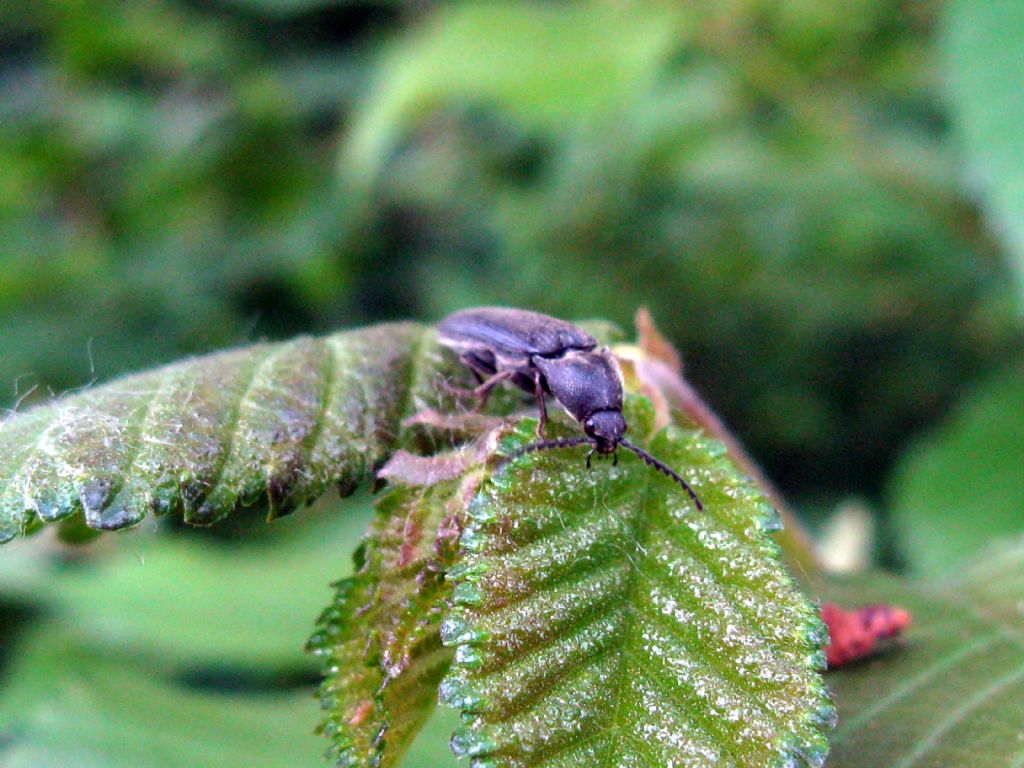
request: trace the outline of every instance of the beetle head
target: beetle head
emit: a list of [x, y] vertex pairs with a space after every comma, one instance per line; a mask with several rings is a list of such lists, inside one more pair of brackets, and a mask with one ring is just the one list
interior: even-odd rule
[[613, 453], [627, 430], [627, 426], [620, 410], [609, 409], [595, 412], [589, 415], [583, 422], [582, 426], [586, 435], [593, 440], [597, 452], [601, 454]]

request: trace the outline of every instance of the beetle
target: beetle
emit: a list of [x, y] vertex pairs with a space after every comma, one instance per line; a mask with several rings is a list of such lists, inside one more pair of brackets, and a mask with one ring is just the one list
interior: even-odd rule
[[[470, 392], [482, 407], [495, 387], [507, 380], [534, 396], [539, 409], [538, 440], [519, 449], [515, 455], [544, 450], [589, 444], [593, 447], [587, 458], [588, 468], [592, 453], [612, 456], [614, 461], [620, 446], [630, 450], [650, 466], [671, 478], [687, 493], [698, 510], [703, 510], [702, 502], [687, 482], [669, 467], [624, 437], [628, 427], [622, 414], [623, 396], [623, 378], [618, 362], [607, 347], [598, 346], [597, 341], [581, 329], [565, 321], [535, 312], [505, 307], [481, 307], [459, 311], [446, 317], [437, 327], [439, 343], [457, 353], [461, 362], [472, 371], [479, 384]], [[583, 429], [585, 437], [546, 439], [543, 431], [547, 421], [545, 395], [551, 395]]]

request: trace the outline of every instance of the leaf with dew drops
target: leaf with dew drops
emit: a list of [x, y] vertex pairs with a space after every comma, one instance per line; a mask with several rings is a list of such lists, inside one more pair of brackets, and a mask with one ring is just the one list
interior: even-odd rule
[[[647, 436], [650, 451], [691, 480], [707, 508], [700, 515], [676, 484], [623, 451], [616, 466], [598, 465], [591, 473], [584, 470], [584, 448], [520, 456], [494, 472], [471, 503], [461, 543], [463, 558], [453, 572], [455, 611], [443, 622], [442, 638], [456, 650], [452, 669], [441, 685], [442, 701], [463, 711], [465, 725], [453, 736], [453, 749], [477, 768], [556, 766], [738, 766], [823, 765], [828, 747], [825, 731], [834, 723], [834, 711], [821, 677], [825, 631], [814, 606], [798, 591], [769, 535], [779, 521], [759, 491], [737, 472], [718, 442], [674, 426], [650, 436], [651, 412], [646, 400], [629, 397], [627, 418], [634, 433]], [[532, 439], [532, 421], [526, 420], [507, 447], [512, 449]]]
[[424, 408], [439, 407], [436, 377], [446, 368], [432, 331], [411, 323], [380, 325], [319, 338], [305, 337], [282, 343], [262, 344], [191, 359], [118, 380], [0, 420], [0, 544], [43, 524], [80, 516], [90, 530], [115, 530], [139, 523], [148, 514], [178, 513], [191, 524], [209, 525], [241, 507], [258, 506], [277, 517], [315, 499], [333, 484], [345, 492], [370, 475], [377, 462], [418, 433], [401, 427], [404, 418]]

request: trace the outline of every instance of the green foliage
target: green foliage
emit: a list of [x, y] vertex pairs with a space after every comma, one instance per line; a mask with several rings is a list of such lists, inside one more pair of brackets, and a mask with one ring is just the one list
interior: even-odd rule
[[84, 513], [86, 525], [95, 529], [117, 529], [137, 524], [149, 513], [176, 513], [192, 524], [209, 525], [238, 508], [259, 505], [276, 517], [318, 497], [332, 483], [348, 491], [369, 474], [375, 463], [410, 436], [400, 428], [403, 418], [437, 401], [440, 358], [430, 335], [419, 326], [394, 324], [317, 339], [303, 338], [287, 343], [262, 345], [187, 361], [127, 378], [0, 421], [0, 542], [9, 540], [38, 522], [48, 523]]
[[229, 546], [142, 526], [69, 551], [43, 536], [15, 541], [4, 547], [0, 562], [0, 658], [4, 679], [0, 691], [0, 763], [6, 768], [46, 768], [71, 765], [87, 768], [154, 768], [174, 765], [220, 768], [244, 764], [266, 768], [319, 764], [324, 742], [314, 735], [316, 663], [300, 648], [313, 618], [329, 598], [328, 582], [350, 571], [342, 552], [350, 552], [370, 517], [368, 504], [356, 497], [339, 516], [326, 504], [270, 526], [253, 527]]
[[264, 692], [227, 698], [218, 692], [192, 690], [162, 673], [163, 661], [159, 656], [130, 654], [114, 648], [97, 647], [68, 632], [67, 625], [45, 623], [23, 639], [24, 649], [7, 673], [0, 697], [4, 742], [0, 749], [0, 760], [5, 768], [56, 768], [70, 764], [85, 768], [164, 768], [169, 765], [214, 768], [242, 764], [256, 768], [274, 768], [298, 764], [315, 765], [321, 748], [308, 728], [316, 709], [306, 689], [269, 695]]
[[[623, 13], [621, 8], [586, 4], [557, 7], [503, 2], [480, 5], [453, 6], [441, 9], [430, 20], [393, 46], [378, 70], [384, 88], [363, 109], [346, 150], [343, 168], [376, 177], [392, 145], [419, 119], [455, 100], [501, 105], [534, 124], [555, 126], [615, 109], [649, 84], [652, 76], [670, 54], [674, 45], [675, 16], [664, 9], [643, 8], [634, 13]], [[530, 56], [523, 57], [523, 43], [530, 40]]]
[[[374, 330], [234, 351], [93, 387], [91, 382], [219, 347], [400, 317], [433, 321], [454, 308], [486, 303], [521, 305], [566, 317], [602, 315], [622, 324], [644, 302], [683, 349], [689, 375], [788, 494], [824, 510], [838, 494], [887, 495], [892, 547], [925, 582], [869, 577], [824, 592], [851, 604], [889, 599], [913, 609], [916, 622], [904, 647], [835, 676], [841, 714], [834, 765], [1019, 765], [1019, 618], [1013, 549], [944, 584], [993, 538], [1020, 531], [1020, 371], [991, 376], [1019, 356], [1022, 253], [1021, 10], [1017, 2], [734, 0], [698, 4], [329, 2], [318, 0], [0, 3], [0, 407], [26, 413], [0, 418], [0, 541], [56, 520], [59, 537], [12, 542], [0, 554], [0, 761], [5, 765], [296, 765], [321, 747], [305, 734], [316, 706], [281, 678], [313, 674], [313, 662], [299, 658], [303, 619], [325, 600], [314, 585], [344, 575], [360, 507], [306, 539], [276, 525], [255, 545], [238, 546], [246, 505], [279, 516], [339, 483], [346, 492], [400, 445], [431, 454], [454, 437], [401, 426], [401, 418], [438, 402], [431, 375], [444, 367], [417, 326], [384, 339]], [[333, 674], [323, 696], [344, 715], [346, 668], [376, 709], [332, 735], [353, 740], [355, 757], [395, 761], [431, 702], [413, 674], [383, 687], [378, 650], [435, 639], [435, 614], [416, 642], [374, 631], [369, 648], [354, 643], [367, 626], [415, 626], [412, 572], [390, 569], [388, 514], [437, 515], [445, 487], [398, 490], [386, 499], [341, 612], [328, 620], [329, 659], [359, 661]], [[166, 517], [156, 538], [93, 538], [99, 529], [135, 524], [153, 510], [205, 523], [236, 512], [210, 535], [176, 538]], [[492, 502], [517, 472], [582, 474], [572, 453], [519, 459], [483, 487]], [[410, 746], [405, 766], [449, 765], [443, 716]], [[225, 685], [196, 685], [211, 665], [245, 665], [243, 687], [258, 683], [260, 700]], [[603, 491], [642, 468], [629, 457], [580, 481]], [[345, 613], [367, 604], [377, 572], [394, 591], [364, 617]], [[630, 498], [614, 534], [642, 530], [640, 501]], [[452, 679], [496, 685], [503, 678], [461, 666]], [[631, 538], [615, 542], [644, 570], [655, 567]], [[681, 458], [687, 436], [673, 431], [657, 447]], [[967, 392], [949, 425], [915, 438]], [[635, 478], [653, 495], [668, 481], [646, 473]], [[506, 414], [521, 404], [508, 392], [493, 412]], [[461, 648], [469, 663], [488, 643]], [[388, 740], [367, 731], [386, 720]]]
[[[638, 302], [647, 304], [694, 362], [690, 374], [780, 480], [804, 490], [870, 492], [909, 428], [930, 417], [956, 396], [965, 371], [983, 371], [1015, 337], [1014, 293], [956, 189], [955, 162], [934, 117], [939, 108], [925, 67], [923, 32], [895, 3], [859, 3], [817, 15], [799, 4], [728, 2], [680, 7], [507, 3], [449, 7], [402, 31], [382, 55], [374, 85], [355, 106], [352, 138], [341, 148], [341, 178], [365, 193], [367, 217], [348, 242], [353, 251], [401, 267], [415, 263], [414, 282], [434, 317], [472, 304], [515, 303], [567, 317], [598, 313], [625, 324]], [[816, 19], [826, 44], [810, 47], [800, 32]], [[395, 230], [412, 220], [416, 237], [395, 241]], [[515, 51], [537, 51], [517, 64]], [[603, 69], [618, 61], [613, 79]]]
[[312, 651], [324, 659], [325, 680], [321, 688], [321, 702], [326, 714], [322, 729], [332, 742], [331, 754], [338, 766], [396, 766], [433, 708], [438, 684], [451, 662], [451, 652], [441, 645], [439, 630], [451, 590], [444, 576], [455, 560], [459, 532], [458, 521], [463, 483], [460, 478], [421, 488], [400, 487], [386, 494], [377, 504], [378, 514], [356, 555], [358, 573], [340, 584], [333, 603], [320, 618], [320, 628], [309, 644]]
[[[476, 495], [483, 453], [419, 458], [398, 454], [383, 475], [415, 483], [382, 497], [378, 515], [357, 557], [358, 574], [342, 583], [310, 646], [327, 661], [321, 698], [335, 761], [344, 766], [396, 766], [429, 714], [453, 652], [442, 644], [441, 622], [451, 597], [464, 608], [447, 626], [460, 670], [445, 682], [444, 697], [473, 714], [454, 744], [465, 753], [534, 751], [530, 746], [489, 740], [502, 729], [518, 730], [509, 707], [488, 710], [487, 696], [471, 694], [479, 673], [517, 644], [516, 633], [536, 634], [559, 645], [538, 651], [492, 691], [497, 699], [517, 697], [502, 685], [518, 683], [534, 698], [546, 682], [573, 680], [579, 721], [550, 722], [535, 732], [560, 743], [584, 725], [590, 750], [601, 745], [600, 735], [646, 727], [641, 703], [624, 681], [643, 671], [648, 696], [664, 696], [659, 759], [732, 754], [745, 764], [773, 765], [796, 757], [820, 765], [827, 743], [821, 730], [831, 711], [815, 669], [820, 663], [821, 624], [786, 576], [765, 533], [778, 523], [764, 499], [738, 476], [717, 442], [671, 434], [655, 441], [655, 449], [673, 464], [692, 468], [697, 489], [714, 513], [697, 517], [680, 489], [631, 457], [613, 472], [604, 504], [588, 506], [603, 485], [569, 459], [533, 456], [516, 461], [516, 473], [502, 472], [472, 502], [472, 526], [460, 543], [472, 555], [453, 571], [466, 503]], [[2, 424], [7, 539], [39, 522], [63, 521], [81, 511], [88, 528], [120, 528], [139, 523], [147, 512], [182, 512], [185, 522], [209, 524], [244, 506], [267, 507], [274, 517], [318, 496], [330, 482], [352, 487], [397, 446], [424, 442], [428, 435], [404, 428], [404, 416], [436, 404], [444, 364], [431, 334], [414, 325], [394, 325], [227, 352], [132, 377], [10, 417]], [[226, 655], [265, 662], [250, 639], [257, 621], [208, 619], [196, 637], [185, 631], [166, 641], [159, 633], [172, 611], [159, 600], [147, 605], [144, 584], [100, 597], [105, 630], [158, 649], [171, 659], [203, 658], [209, 627], [220, 625], [235, 638]], [[511, 596], [488, 581], [500, 573], [487, 540], [511, 519], [522, 522], [530, 540], [495, 541], [504, 556], [513, 544], [529, 545], [525, 556], [500, 559], [527, 600], [541, 612], [509, 620], [498, 610]], [[148, 572], [152, 579], [174, 578], [163, 566], [202, 573], [209, 557], [163, 547]], [[80, 596], [98, 583], [86, 577], [41, 590], [73, 617]], [[636, 433], [650, 432], [651, 413], [632, 400], [627, 414]], [[562, 490], [545, 514], [536, 501], [560, 482]], [[681, 612], [707, 620], [666, 628], [658, 613], [681, 622]], [[633, 668], [644, 655], [665, 664], [655, 669]], [[582, 593], [571, 589], [581, 575], [573, 563], [587, 563]], [[579, 610], [560, 616], [551, 609], [574, 603]], [[474, 730], [485, 722], [500, 729], [484, 736]], [[525, 421], [517, 438], [525, 441], [535, 425]], [[612, 687], [594, 685], [604, 667]], [[164, 695], [155, 689], [142, 692], [150, 703]], [[563, 477], [539, 473], [552, 464]], [[486, 633], [475, 626], [485, 610]], [[449, 570], [460, 584], [450, 592]], [[674, 667], [677, 656], [693, 663]]]
[[1021, 585], [1024, 575], [1024, 541], [1019, 539], [988, 551], [953, 578], [936, 584], [875, 576], [862, 577], [823, 588], [825, 597], [851, 604], [888, 600], [911, 610], [914, 622], [905, 646], [829, 675], [839, 711], [839, 724], [832, 738], [832, 765], [842, 768], [941, 766], [948, 768], [1002, 768], [1020, 764], [1024, 751], [1018, 735], [1024, 731], [1024, 615], [1020, 609]]
[[927, 576], [954, 573], [990, 541], [1024, 531], [1024, 476], [1019, 469], [1024, 465], [1024, 371], [1017, 365], [990, 379], [964, 400], [952, 421], [919, 442], [904, 458], [893, 478], [892, 517], [900, 547], [912, 569]]
[[330, 6], [338, 0], [225, 0], [225, 3], [247, 9], [257, 13], [273, 17], [286, 17]]
[[[462, 538], [463, 558], [453, 572], [455, 610], [441, 629], [446, 643], [457, 647], [453, 670], [441, 687], [442, 701], [467, 713], [466, 723], [453, 738], [453, 749], [479, 766], [616, 766], [715, 765], [758, 766], [824, 763], [832, 709], [819, 675], [824, 630], [815, 611], [791, 581], [766, 533], [779, 525], [775, 513], [723, 455], [719, 444], [675, 427], [652, 438], [650, 450], [691, 477], [707, 508], [699, 515], [679, 486], [627, 455], [615, 467], [583, 472], [579, 455], [529, 455], [492, 475], [468, 507], [469, 523]], [[649, 415], [634, 402], [629, 419], [635, 433], [649, 433]], [[534, 421], [525, 420], [505, 450], [530, 442]]]
[[809, 3], [804, 0], [725, 0], [715, 4], [495, 3], [479, 4], [329, 3], [318, 0], [156, 0], [141, 5], [101, 0], [92, 3], [6, 4], [0, 10], [0, 345], [0, 405], [9, 407], [38, 384], [30, 399], [212, 348], [399, 317], [434, 320], [454, 308], [489, 302], [526, 306], [566, 317], [603, 315], [625, 325], [637, 303], [647, 303], [693, 362], [691, 374], [784, 487], [799, 494], [875, 492], [910, 431], [938, 414], [966, 384], [993, 368], [1019, 334], [1009, 274], [961, 183], [949, 119], [981, 109], [950, 111], [940, 97], [935, 0], [907, 7], [899, 0]]
[[454, 710], [444, 707], [438, 707], [415, 740], [408, 755], [402, 764], [402, 768], [465, 768], [465, 761], [455, 757], [450, 748], [450, 738], [460, 721], [460, 715]]
[[944, 50], [951, 104], [968, 157], [966, 175], [979, 194], [998, 232], [1006, 244], [1016, 268], [1019, 286], [1024, 286], [1024, 133], [1024, 93], [1020, 86], [1024, 79], [1024, 39], [1019, 31], [1024, 27], [1024, 5], [1016, 2], [987, 2], [983, 0], [957, 0], [950, 5]]
[[126, 5], [115, 0], [92, 3], [5, 4], [0, 13], [0, 226], [4, 235], [0, 288], [0, 377], [6, 402], [16, 378], [59, 391], [89, 379], [93, 362], [102, 377], [251, 338], [254, 318], [264, 312], [260, 333], [292, 334], [310, 330], [315, 309], [347, 295], [347, 283], [332, 254], [337, 210], [329, 192], [330, 166], [322, 161], [315, 120], [324, 109], [334, 116], [346, 101], [352, 82], [351, 64], [324, 58], [316, 48], [272, 55], [259, 39], [258, 28], [207, 5], [204, 10], [168, 0]]
[[270, 542], [235, 541], [229, 548], [208, 539], [195, 542], [192, 537], [155, 535], [145, 525], [119, 535], [98, 558], [88, 548], [78, 555], [83, 561], [68, 563], [59, 556], [68, 552], [36, 539], [11, 542], [0, 557], [0, 595], [23, 604], [33, 601], [44, 613], [59, 615], [63, 628], [88, 644], [112, 642], [115, 648], [145, 649], [146, 653], [159, 655], [164, 664], [196, 669], [205, 666], [267, 670], [266, 676], [298, 670], [312, 675], [316, 668], [300, 647], [312, 620], [330, 594], [325, 586], [342, 574], [338, 553], [351, 550], [368, 521], [364, 501], [354, 498], [345, 514], [333, 518], [330, 507], [321, 505], [293, 526], [273, 527]]

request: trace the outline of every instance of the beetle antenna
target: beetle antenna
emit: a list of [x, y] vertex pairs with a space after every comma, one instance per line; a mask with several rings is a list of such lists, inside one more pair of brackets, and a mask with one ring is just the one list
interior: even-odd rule
[[589, 437], [574, 437], [572, 438], [561, 438], [534, 442], [519, 448], [510, 454], [509, 458], [516, 458], [529, 453], [553, 449], [571, 447], [584, 444], [589, 444], [593, 442]]
[[634, 444], [621, 437], [618, 443], [633, 452], [648, 465], [670, 478], [680, 485], [689, 496], [699, 512], [703, 511], [704, 507], [699, 497], [687, 482], [678, 474], [665, 464]]

